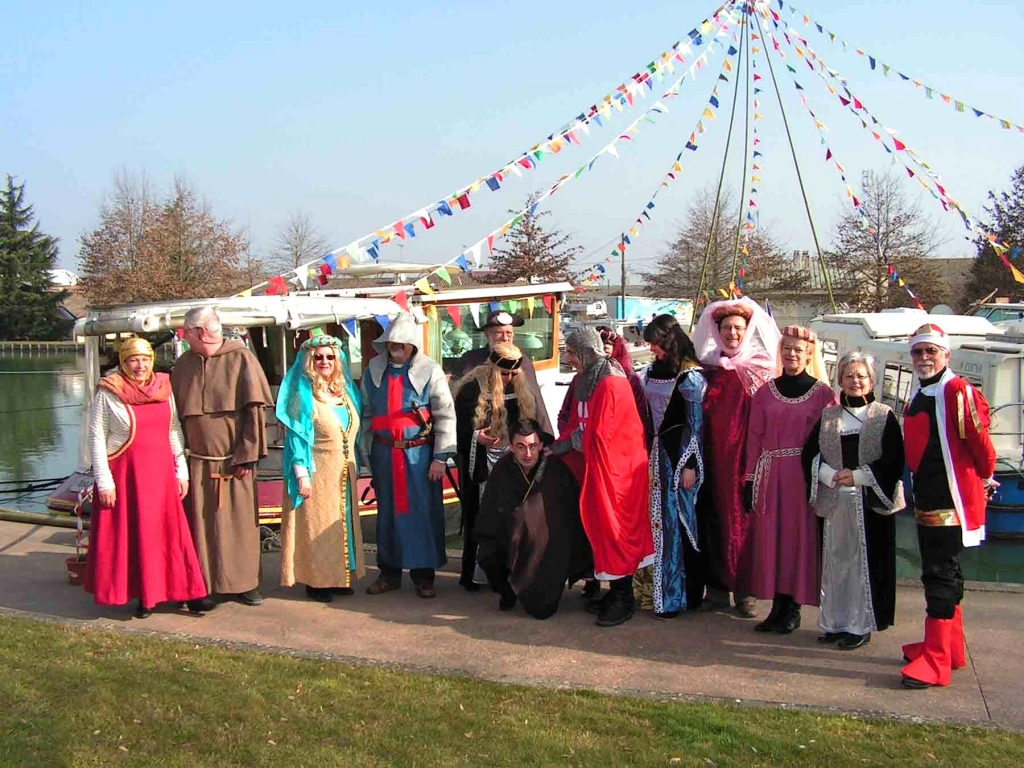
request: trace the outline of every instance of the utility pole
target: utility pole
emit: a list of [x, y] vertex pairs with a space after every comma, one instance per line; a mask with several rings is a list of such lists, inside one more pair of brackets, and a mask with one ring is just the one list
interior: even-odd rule
[[621, 233], [620, 248], [621, 283], [620, 285], [621, 303], [618, 314], [618, 319], [626, 319], [626, 291], [627, 277], [625, 255], [625, 233]]

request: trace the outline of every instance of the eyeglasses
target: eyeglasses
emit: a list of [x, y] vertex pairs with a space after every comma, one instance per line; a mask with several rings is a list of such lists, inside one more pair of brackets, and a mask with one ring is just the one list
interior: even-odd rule
[[933, 347], [927, 347], [923, 348], [915, 348], [911, 350], [911, 357], [920, 357], [924, 356], [933, 357], [939, 353], [939, 348]]
[[863, 381], [870, 380], [869, 376], [865, 374], [844, 374], [843, 380], [848, 381]]
[[321, 354], [318, 353], [313, 355], [313, 359], [317, 362], [328, 361], [333, 361], [336, 359], [335, 355], [331, 355]]

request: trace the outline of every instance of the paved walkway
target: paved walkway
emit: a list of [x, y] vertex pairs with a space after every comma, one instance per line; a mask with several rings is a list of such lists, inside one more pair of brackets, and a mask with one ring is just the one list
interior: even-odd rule
[[956, 672], [950, 688], [911, 692], [900, 688], [900, 644], [921, 638], [924, 612], [923, 591], [911, 586], [899, 587], [896, 627], [875, 635], [869, 646], [846, 654], [817, 644], [816, 609], [803, 609], [803, 628], [786, 637], [754, 633], [753, 622], [727, 613], [692, 613], [667, 622], [656, 621], [645, 611], [623, 626], [600, 630], [583, 610], [578, 589], [567, 594], [557, 615], [544, 622], [533, 621], [520, 610], [500, 614], [496, 596], [483, 592], [470, 595], [457, 586], [456, 561], [438, 579], [438, 598], [419, 600], [407, 581], [403, 590], [372, 598], [361, 591], [324, 606], [307, 600], [303, 588], [277, 588], [278, 554], [263, 555], [265, 605], [254, 609], [229, 601], [203, 618], [176, 611], [158, 612], [145, 621], [131, 618], [131, 608], [98, 608], [83, 590], [67, 585], [63, 560], [73, 552], [74, 531], [0, 521], [0, 609], [82, 621], [98, 627], [142, 629], [175, 635], [333, 655], [358, 661], [469, 675], [495, 681], [643, 694], [669, 698], [728, 699], [1024, 729], [1024, 661], [1020, 652], [1024, 613], [1022, 591], [971, 591], [964, 603], [969, 656], [968, 668]]

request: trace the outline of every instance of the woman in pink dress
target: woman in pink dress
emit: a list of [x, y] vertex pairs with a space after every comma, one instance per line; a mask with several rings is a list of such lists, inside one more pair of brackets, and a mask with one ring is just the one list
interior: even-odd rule
[[695, 328], [693, 342], [708, 383], [703, 402], [704, 457], [706, 477], [698, 504], [697, 518], [700, 544], [709, 566], [706, 608], [728, 608], [729, 593], [733, 592], [737, 611], [744, 617], [753, 618], [757, 600], [750, 596], [748, 566], [748, 538], [750, 518], [744, 509], [742, 495], [748, 420], [752, 399], [761, 386], [776, 375], [775, 358], [780, 334], [772, 318], [751, 299], [743, 298], [712, 303], [704, 309]]
[[838, 402], [835, 392], [829, 385], [815, 333], [809, 329], [794, 325], [783, 328], [778, 357], [780, 375], [758, 391], [752, 402], [746, 447], [745, 505], [752, 510], [749, 555], [750, 592], [757, 598], [774, 600], [769, 616], [755, 627], [757, 631], [787, 634], [800, 626], [800, 608], [802, 604], [819, 605], [821, 583], [821, 542], [818, 520], [810, 505], [801, 459], [803, 447], [824, 409]]
[[101, 379], [90, 413], [90, 452], [95, 483], [85, 587], [100, 605], [122, 605], [137, 599], [135, 617], [145, 619], [160, 602], [187, 602], [189, 610], [197, 614], [212, 608], [181, 501], [188, 491], [188, 474], [183, 451], [183, 441], [167, 374], [153, 372], [154, 352], [146, 339], [130, 338], [121, 345], [117, 371]]

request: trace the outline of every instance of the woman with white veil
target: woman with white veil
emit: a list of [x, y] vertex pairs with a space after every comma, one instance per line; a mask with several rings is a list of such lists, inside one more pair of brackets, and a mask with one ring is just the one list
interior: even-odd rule
[[708, 564], [707, 609], [728, 608], [729, 592], [733, 593], [737, 611], [744, 617], [753, 617], [756, 601], [750, 594], [750, 585], [748, 541], [750, 520], [745, 510], [742, 496], [746, 438], [751, 402], [758, 389], [776, 376], [776, 357], [780, 334], [775, 322], [755, 301], [745, 298], [715, 302], [706, 307], [699, 318], [693, 337], [695, 349], [708, 381], [704, 401], [704, 458], [707, 477], [703, 485], [698, 511], [699, 540]]

